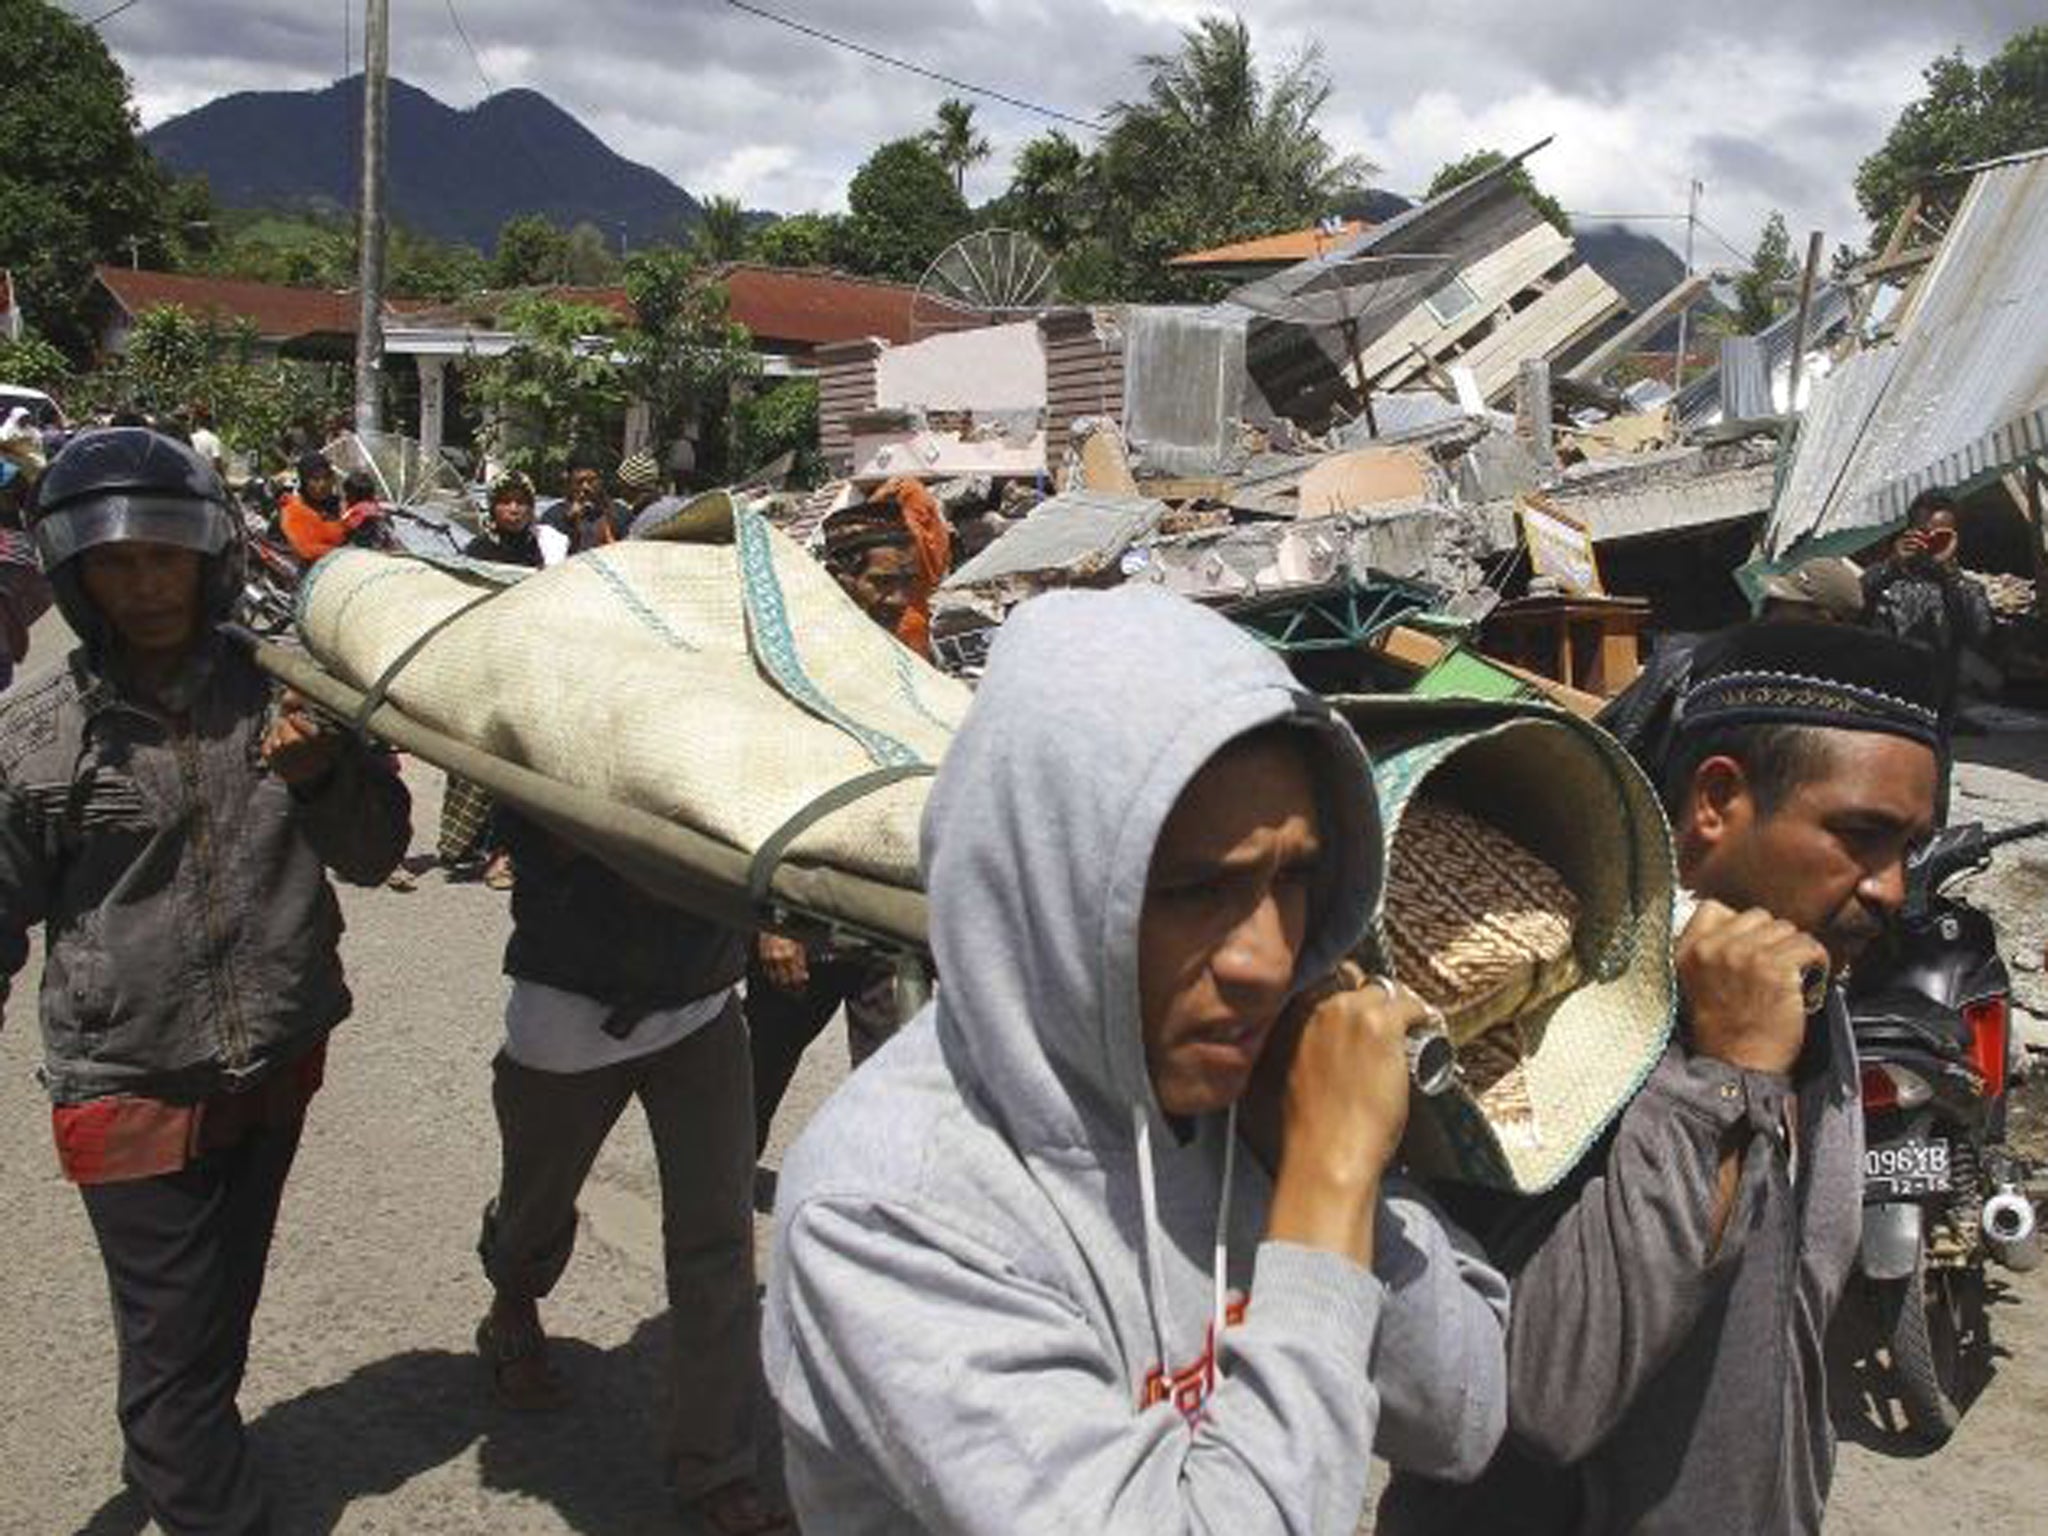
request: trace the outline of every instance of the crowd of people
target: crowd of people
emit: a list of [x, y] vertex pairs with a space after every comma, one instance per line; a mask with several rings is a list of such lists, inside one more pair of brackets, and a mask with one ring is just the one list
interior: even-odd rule
[[[502, 1164], [476, 1243], [488, 1297], [475, 1335], [490, 1391], [508, 1408], [546, 1412], [566, 1399], [540, 1308], [573, 1256], [578, 1192], [630, 1099], [647, 1115], [659, 1174], [672, 1355], [664, 1473], [681, 1506], [712, 1531], [1059, 1533], [1165, 1529], [1351, 1533], [1375, 1457], [1393, 1469], [1377, 1520], [1384, 1533], [1810, 1533], [1820, 1529], [1834, 1463], [1823, 1337], [1856, 1255], [1863, 1155], [1856, 1063], [1840, 992], [1810, 1014], [1804, 976], [1850, 968], [1904, 900], [1905, 860], [1938, 821], [1957, 692], [1952, 658], [1979, 619], [1953, 578], [1954, 505], [1919, 505], [1892, 555], [1856, 587], [1877, 628], [1827, 623], [1820, 576], [1789, 582], [1771, 619], [1696, 640], [1617, 709], [1614, 723], [1664, 797], [1693, 914], [1676, 941], [1680, 1028], [1612, 1130], [1559, 1187], [1533, 1198], [1418, 1182], [1401, 1165], [1411, 1094], [1404, 1042], [1429, 1011], [1410, 989], [1352, 965], [1388, 880], [1370, 761], [1356, 734], [1259, 643], [1210, 610], [1151, 590], [1045, 595], [1010, 618], [930, 794], [922, 835], [933, 970], [917, 978], [868, 952], [733, 929], [664, 904], [509, 807], [452, 783], [438, 852], [510, 891], [509, 992], [491, 1083]], [[276, 688], [219, 628], [238, 596], [240, 523], [204, 448], [134, 426], [82, 434], [43, 469], [25, 517], [36, 558], [80, 646], [60, 671], [0, 703], [0, 972], [18, 974], [43, 928], [43, 1069], [61, 1170], [78, 1187], [113, 1296], [125, 1475], [166, 1533], [270, 1529], [236, 1405], [278, 1204], [334, 1028], [349, 1012], [332, 875], [374, 886], [398, 870], [412, 831], [399, 764]], [[919, 653], [952, 545], [931, 493], [900, 479], [825, 521], [821, 558], [865, 614]], [[537, 569], [634, 535], [662, 488], [654, 461], [576, 464], [544, 517], [524, 477], [496, 480], [470, 558]], [[798, 1057], [843, 1007], [857, 1070], [808, 1125], [781, 1170], [764, 1310], [753, 1266], [754, 1164]], [[308, 560], [375, 521], [325, 461], [308, 457], [279, 523]], [[776, 1405], [789, 1500], [761, 1481], [756, 1402]]]

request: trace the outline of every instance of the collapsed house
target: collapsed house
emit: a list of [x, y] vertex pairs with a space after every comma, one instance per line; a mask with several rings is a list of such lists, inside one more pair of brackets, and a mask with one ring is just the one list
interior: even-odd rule
[[1517, 186], [1512, 171], [1540, 145], [1382, 224], [1323, 227], [1190, 255], [1184, 264], [1247, 279], [1214, 304], [1056, 308], [1029, 321], [900, 344], [848, 343], [823, 357], [825, 448], [847, 483], [827, 495], [840, 503], [898, 473], [946, 481], [941, 500], [989, 508], [982, 550], [934, 597], [933, 634], [943, 660], [971, 674], [1010, 608], [1045, 587], [1150, 581], [1226, 610], [1332, 686], [1408, 685], [1455, 673], [1458, 691], [1545, 688], [1587, 710], [1630, 680], [1655, 632], [1712, 628], [1745, 615], [1757, 574], [1810, 554], [1867, 547], [1895, 527], [1912, 492], [1928, 484], [1991, 488], [2032, 518], [1992, 579], [2015, 614], [2014, 581], [2041, 570], [2040, 473], [2048, 420], [2048, 151], [1953, 174], [1917, 199], [1888, 250], [1850, 281], [1813, 283], [1796, 308], [1757, 335], [1723, 339], [1718, 364], [1682, 387], [1609, 384], [1616, 364], [1708, 289], [1692, 276], [1636, 315]]

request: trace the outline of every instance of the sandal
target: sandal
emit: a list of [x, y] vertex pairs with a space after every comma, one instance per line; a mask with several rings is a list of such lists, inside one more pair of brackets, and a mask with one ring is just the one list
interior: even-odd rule
[[491, 1375], [493, 1394], [501, 1405], [519, 1412], [550, 1412], [565, 1407], [569, 1399], [565, 1382], [547, 1360], [547, 1337], [535, 1317], [530, 1323], [506, 1324], [488, 1312], [476, 1330], [477, 1349]]
[[682, 1510], [713, 1536], [772, 1536], [776, 1533], [795, 1533], [797, 1528], [790, 1514], [771, 1505], [752, 1478], [739, 1477], [681, 1503]]

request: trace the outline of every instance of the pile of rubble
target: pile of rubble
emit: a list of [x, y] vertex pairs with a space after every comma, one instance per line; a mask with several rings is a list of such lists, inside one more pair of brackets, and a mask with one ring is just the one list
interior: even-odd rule
[[[1943, 207], [1949, 258], [1893, 249], [1848, 283], [1808, 281], [1797, 307], [1761, 334], [1723, 341], [1719, 361], [1676, 389], [1641, 373], [1642, 346], [1709, 290], [1694, 276], [1636, 315], [1514, 183], [1520, 156], [1382, 224], [1323, 231], [1307, 256], [1271, 240], [1182, 259], [1245, 280], [1217, 305], [1065, 309], [894, 347], [851, 344], [826, 359], [824, 441], [846, 478], [811, 498], [783, 498], [777, 513], [799, 535], [885, 478], [912, 474], [934, 486], [960, 534], [961, 560], [933, 602], [933, 642], [942, 664], [971, 676], [1010, 609], [1047, 587], [1152, 582], [1230, 612], [1337, 686], [1382, 686], [1464, 660], [1458, 686], [1543, 687], [1585, 708], [1627, 683], [1655, 631], [1703, 629], [1743, 617], [1768, 576], [1812, 554], [1854, 554], [1880, 546], [1921, 484], [1959, 485], [1986, 505], [1988, 534], [1963, 546], [2013, 633], [2039, 635], [2041, 464], [2048, 436], [2048, 323], [2020, 336], [1996, 316], [2011, 301], [2048, 316], [2048, 151], [1965, 175]], [[1968, 392], [1948, 386], [1968, 357], [1923, 335], [1928, 314], [2016, 351]], [[1975, 412], [1917, 410], [1881, 441], [1856, 437], [1891, 396], [1946, 388]], [[1829, 487], [1826, 503], [1786, 499], [1786, 484]]]

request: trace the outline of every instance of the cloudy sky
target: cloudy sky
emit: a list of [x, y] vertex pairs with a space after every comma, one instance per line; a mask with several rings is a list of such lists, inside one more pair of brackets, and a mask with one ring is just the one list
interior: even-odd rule
[[[1734, 259], [1721, 238], [1747, 250], [1769, 209], [1783, 208], [1795, 231], [1823, 228], [1831, 244], [1864, 235], [1849, 185], [1859, 158], [1876, 146], [1932, 56], [1959, 45], [1978, 63], [2014, 32], [2041, 19], [2041, 0], [1721, 0], [1707, 7], [1597, 0], [1239, 0], [1261, 57], [1273, 61], [1319, 44], [1334, 85], [1323, 126], [1339, 147], [1381, 166], [1380, 184], [1412, 193], [1440, 163], [1478, 147], [1516, 148], [1555, 135], [1531, 169], [1575, 213], [1645, 215], [1683, 212], [1689, 178], [1703, 181], [1701, 263]], [[517, 84], [545, 92], [624, 155], [657, 168], [695, 194], [726, 193], [776, 211], [842, 207], [846, 179], [878, 141], [923, 129], [949, 88], [799, 34], [714, 0], [416, 0], [394, 5], [393, 72], [457, 107]], [[946, 74], [1085, 119], [1142, 89], [1141, 55], [1173, 49], [1179, 27], [1222, 6], [1182, 0], [761, 0], [764, 8]], [[139, 0], [104, 24], [104, 35], [132, 78], [144, 123], [154, 124], [232, 90], [318, 87], [360, 62], [361, 0]], [[996, 154], [969, 177], [972, 199], [1000, 192], [1015, 148], [1050, 120], [982, 98], [976, 112]], [[60, 0], [79, 15], [98, 15], [110, 0]], [[1682, 224], [1639, 223], [1678, 244]]]

